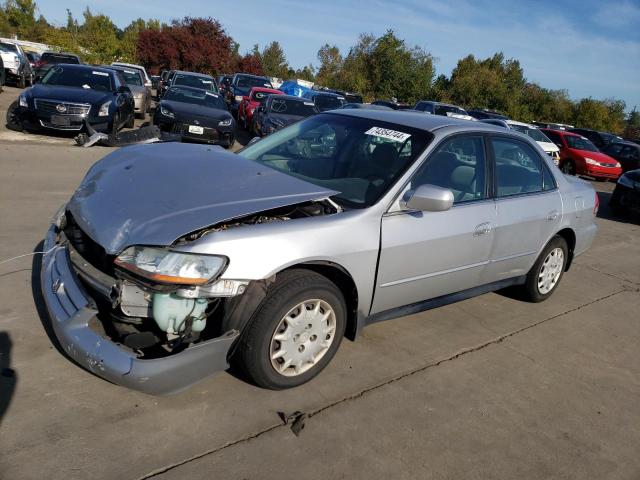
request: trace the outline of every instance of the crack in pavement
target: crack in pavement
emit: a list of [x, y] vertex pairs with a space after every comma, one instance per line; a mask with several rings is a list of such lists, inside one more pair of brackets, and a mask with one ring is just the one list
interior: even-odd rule
[[[443, 359], [422, 366], [361, 390], [307, 413], [307, 420], [341, 404], [362, 398], [366, 395], [383, 387], [460, 358], [468, 354], [482, 350], [490, 346], [499, 344], [509, 338], [550, 321], [569, 314], [630, 290], [624, 287], [619, 290], [586, 303], [512, 331], [498, 336], [485, 342], [472, 347], [465, 348]], [[261, 430], [214, 448], [202, 452], [177, 462], [167, 465], [143, 475], [137, 480], [144, 480], [149, 479], [196, 460], [217, 453], [231, 447], [250, 441], [277, 429], [290, 426], [282, 422], [278, 422]]]
[[611, 277], [624, 282], [629, 283], [633, 285], [640, 285], [640, 282], [636, 282], [620, 276], [615, 274], [610, 273], [602, 270], [600, 270], [592, 266], [584, 264], [578, 264], [581, 266], [594, 271]]

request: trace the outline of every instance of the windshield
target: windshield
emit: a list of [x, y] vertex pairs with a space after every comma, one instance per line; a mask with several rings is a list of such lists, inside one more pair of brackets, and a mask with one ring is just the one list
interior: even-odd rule
[[447, 113], [451, 113], [461, 115], [467, 115], [467, 112], [461, 108], [455, 106], [443, 105], [436, 105], [433, 112], [437, 115], [447, 116]]
[[212, 78], [203, 76], [191, 75], [180, 74], [176, 74], [173, 81], [172, 85], [181, 85], [211, 91], [218, 92], [214, 82]]
[[237, 76], [236, 86], [243, 88], [250, 87], [260, 87], [273, 88], [271, 82], [264, 78], [243, 76]]
[[108, 92], [114, 90], [110, 73], [89, 68], [75, 67], [66, 68], [61, 66], [57, 66], [50, 69], [45, 75], [41, 82], [42, 84], [82, 88]]
[[10, 43], [0, 42], [0, 47], [4, 50], [9, 52], [13, 52], [18, 53], [18, 50], [16, 45]]
[[122, 74], [127, 85], [144, 86], [140, 75], [137, 70], [130, 70], [124, 69], [122, 70], [117, 70]]
[[569, 148], [587, 151], [597, 152], [599, 151], [592, 142], [587, 139], [583, 137], [571, 135], [565, 135], [564, 137], [566, 141]]
[[341, 108], [346, 102], [344, 98], [332, 95], [316, 95], [314, 98], [314, 102], [317, 107], [322, 111]]
[[44, 53], [41, 58], [41, 61], [45, 63], [57, 64], [59, 63], [76, 64], [80, 63], [76, 57], [63, 55], [53, 54]]
[[247, 147], [237, 154], [279, 171], [339, 192], [333, 199], [348, 207], [361, 208], [374, 204], [394, 183], [425, 149], [433, 137], [429, 132], [400, 125], [369, 119], [336, 114], [319, 114], [278, 131]]
[[301, 116], [309, 116], [318, 113], [313, 102], [298, 100], [274, 98], [271, 103], [270, 112], [279, 114], [283, 114]]
[[226, 110], [226, 104], [218, 94], [202, 90], [197, 90], [175, 87], [170, 87], [163, 98], [166, 100], [187, 103], [204, 106], [210, 108]]
[[536, 128], [526, 126], [522, 125], [513, 124], [509, 124], [510, 128], [514, 130], [527, 135], [536, 141], [541, 142], [552, 143], [550, 139], [546, 136], [541, 131]]

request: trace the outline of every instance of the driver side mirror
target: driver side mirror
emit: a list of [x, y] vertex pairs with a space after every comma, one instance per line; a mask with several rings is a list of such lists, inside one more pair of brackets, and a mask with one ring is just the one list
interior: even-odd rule
[[131, 92], [130, 91], [130, 90], [127, 86], [123, 85], [120, 85], [117, 90], [117, 93], [122, 94]]
[[401, 207], [410, 210], [414, 210], [436, 212], [447, 211], [453, 206], [454, 198], [452, 190], [429, 184], [425, 184], [417, 187], [416, 189], [410, 190], [405, 194], [405, 198], [401, 202]]

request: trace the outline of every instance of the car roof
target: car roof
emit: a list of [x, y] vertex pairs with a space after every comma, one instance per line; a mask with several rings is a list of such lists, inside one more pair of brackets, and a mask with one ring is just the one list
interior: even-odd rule
[[112, 62], [113, 63], [110, 65], [116, 66], [123, 66], [145, 70], [143, 66], [141, 65], [128, 63], [122, 62]]
[[171, 89], [183, 89], [190, 90], [196, 92], [204, 93], [209, 95], [213, 95], [217, 97], [221, 97], [221, 95], [216, 92], [213, 92], [199, 88], [190, 86], [180, 85], [173, 85], [168, 88]]
[[194, 76], [199, 76], [209, 78], [214, 78], [210, 75], [205, 73], [192, 72], [188, 71], [174, 70], [174, 74], [178, 74]]
[[561, 135], [568, 136], [573, 136], [577, 137], [584, 138], [582, 135], [565, 130], [559, 130], [548, 128], [541, 128], [540, 130], [544, 132], [547, 131], [555, 132]]
[[525, 122], [522, 122], [513, 120], [493, 119], [496, 120], [501, 120], [505, 122], [510, 125], [515, 125], [524, 126], [526, 127], [538, 129], [536, 126]]
[[233, 74], [233, 77], [239, 76], [252, 77], [252, 78], [265, 79], [270, 81], [266, 76], [262, 76], [258, 75], [243, 73], [237, 73]]
[[474, 122], [467, 120], [444, 116], [421, 114], [422, 112], [399, 110], [350, 109], [337, 109], [331, 111], [331, 114], [336, 114], [369, 119], [393, 123], [431, 132], [446, 127], [466, 127], [470, 129], [491, 132], [505, 133], [507, 131], [502, 127], [481, 122]]

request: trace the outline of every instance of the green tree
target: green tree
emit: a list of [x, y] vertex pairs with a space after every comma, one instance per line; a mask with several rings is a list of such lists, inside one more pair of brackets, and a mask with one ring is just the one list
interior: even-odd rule
[[343, 60], [338, 47], [326, 44], [320, 48], [317, 54], [317, 58], [321, 62], [316, 77], [316, 82], [323, 86], [334, 88], [338, 87], [339, 82], [338, 77], [343, 65]]
[[273, 41], [261, 51], [261, 60], [263, 69], [266, 75], [274, 77], [283, 78], [287, 76], [289, 69], [284, 51], [277, 41]]
[[99, 64], [104, 63], [109, 63], [117, 57], [119, 49], [118, 29], [108, 16], [101, 14], [94, 15], [87, 6], [83, 14], [84, 22], [79, 29], [79, 38], [81, 46], [86, 52], [82, 54], [86, 62]]
[[20, 38], [28, 38], [33, 34], [36, 22], [35, 16], [36, 4], [33, 0], [6, 0], [3, 10], [4, 23], [6, 24], [7, 33], [11, 35], [15, 34]]

